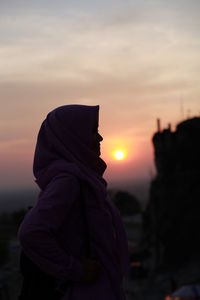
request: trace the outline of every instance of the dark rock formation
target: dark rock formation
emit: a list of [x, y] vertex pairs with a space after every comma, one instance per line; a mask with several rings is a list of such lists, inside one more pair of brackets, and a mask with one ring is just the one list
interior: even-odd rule
[[200, 257], [200, 162], [200, 118], [195, 117], [182, 122], [177, 125], [176, 129], [173, 133], [170, 128], [155, 133], [153, 137], [153, 141], [155, 156], [155, 162], [157, 174], [151, 184], [149, 201], [146, 212], [146, 228], [151, 246], [155, 249], [157, 266], [168, 265], [179, 265], [183, 264], [187, 261]]

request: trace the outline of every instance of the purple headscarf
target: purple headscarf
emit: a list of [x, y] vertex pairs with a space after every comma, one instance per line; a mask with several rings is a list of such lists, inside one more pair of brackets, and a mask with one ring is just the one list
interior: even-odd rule
[[50, 112], [42, 124], [38, 136], [34, 159], [33, 170], [37, 182], [42, 190], [45, 186], [43, 175], [48, 170], [50, 177], [52, 172], [51, 168], [52, 162], [55, 169], [55, 164], [62, 168], [62, 164], [58, 165], [61, 159], [65, 160], [69, 167], [70, 163], [73, 164], [72, 168], [77, 167], [75, 172], [80, 172], [83, 168], [86, 173], [88, 168], [91, 172], [100, 178], [101, 178], [106, 168], [106, 165], [104, 161], [92, 151], [90, 146], [92, 141], [92, 137], [95, 127], [98, 128], [98, 122], [99, 106], [73, 105], [66, 105], [57, 108]]
[[98, 127], [98, 122], [99, 106], [71, 105], [66, 105], [57, 108], [50, 112], [42, 124], [38, 136], [34, 159], [33, 170], [38, 185], [43, 190], [54, 177], [61, 174], [71, 174], [77, 177], [83, 183], [82, 193], [85, 201], [89, 235], [91, 256], [101, 260], [109, 276], [113, 288], [116, 292], [116, 298], [118, 298], [117, 293], [119, 293], [117, 285], [120, 285], [122, 274], [129, 277], [129, 264], [127, 238], [121, 220], [119, 212], [107, 195], [106, 182], [102, 177], [106, 167], [105, 163], [95, 152], [91, 150], [91, 145], [94, 129]]

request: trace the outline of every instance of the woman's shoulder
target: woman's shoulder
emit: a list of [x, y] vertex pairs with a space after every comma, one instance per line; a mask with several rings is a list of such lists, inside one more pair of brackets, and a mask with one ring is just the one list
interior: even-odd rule
[[58, 182], [62, 183], [70, 181], [75, 183], [80, 184], [80, 179], [75, 175], [71, 173], [63, 172], [64, 173], [60, 173], [58, 174], [52, 178], [52, 182]]
[[60, 193], [62, 194], [63, 192], [70, 191], [72, 194], [73, 190], [75, 192], [79, 192], [80, 190], [80, 181], [78, 177], [73, 174], [67, 173], [60, 173], [52, 178], [52, 179], [48, 184], [43, 192], [44, 194], [53, 192], [54, 193]]

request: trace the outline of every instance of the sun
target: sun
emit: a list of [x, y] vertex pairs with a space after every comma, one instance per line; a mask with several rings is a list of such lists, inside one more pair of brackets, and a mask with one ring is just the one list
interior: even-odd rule
[[125, 154], [123, 150], [118, 150], [114, 151], [114, 158], [117, 160], [123, 160], [125, 158]]

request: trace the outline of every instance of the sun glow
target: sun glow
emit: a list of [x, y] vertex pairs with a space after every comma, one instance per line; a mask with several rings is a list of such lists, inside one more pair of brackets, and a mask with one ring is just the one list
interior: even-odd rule
[[114, 158], [117, 160], [123, 160], [125, 157], [125, 152], [122, 150], [118, 150], [114, 151], [113, 155], [114, 153]]

